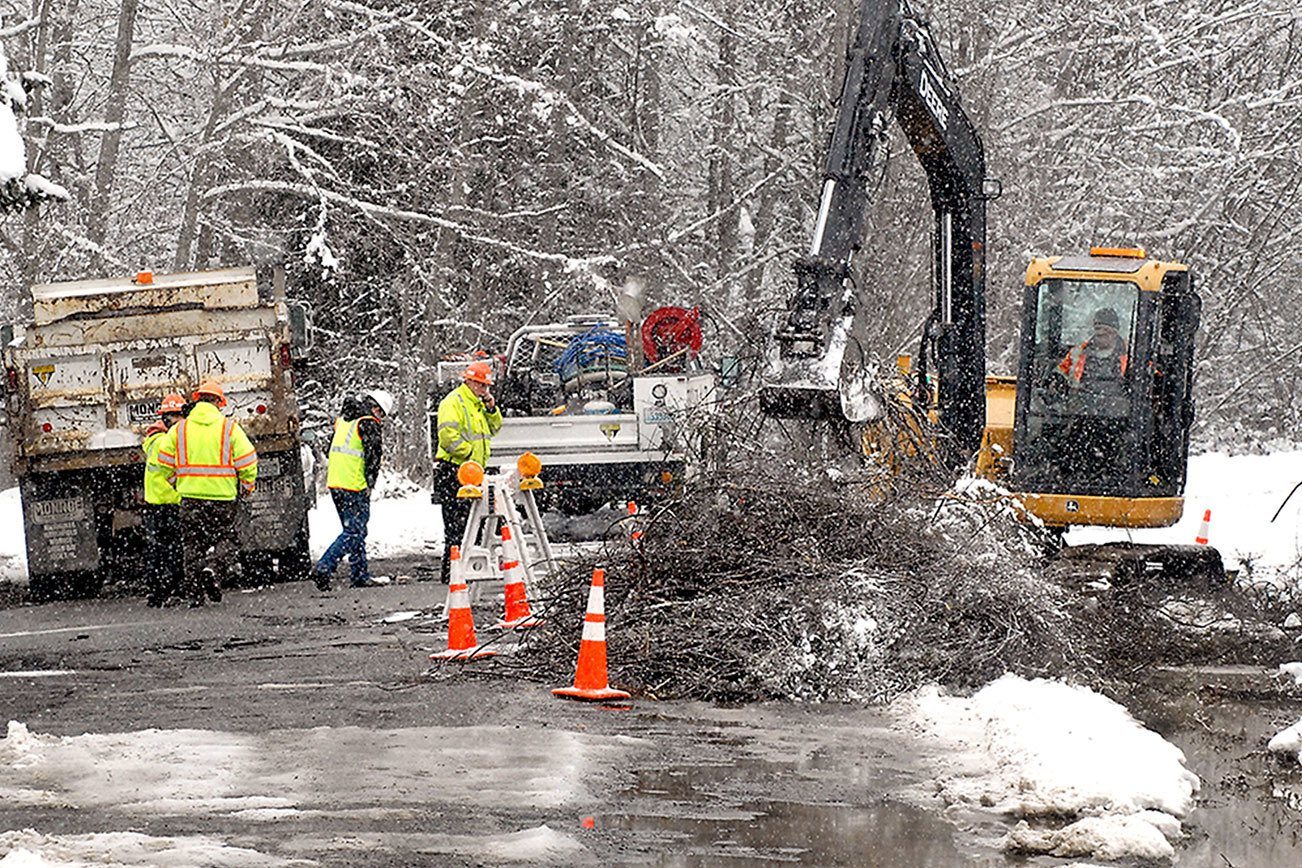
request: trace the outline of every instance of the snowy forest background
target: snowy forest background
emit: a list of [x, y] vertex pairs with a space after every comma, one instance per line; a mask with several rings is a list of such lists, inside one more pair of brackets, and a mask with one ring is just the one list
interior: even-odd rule
[[[793, 0], [549, 0], [426, 2], [142, 0], [1, 0], [0, 45], [30, 169], [67, 189], [70, 198], [17, 210], [0, 222], [0, 320], [21, 315], [24, 288], [37, 281], [284, 261], [291, 295], [309, 306], [319, 331], [305, 401], [327, 412], [342, 389], [382, 383], [405, 400], [426, 394], [438, 356], [479, 346], [500, 351], [515, 327], [589, 310], [607, 311], [626, 280], [646, 281], [650, 304], [702, 304], [712, 351], [753, 358], [793, 285], [791, 263], [807, 246], [819, 189], [820, 167], [857, 2]], [[985, 138], [988, 166], [1005, 191], [990, 207], [988, 330], [992, 371], [1012, 371], [1024, 266], [1032, 255], [1132, 244], [1193, 265], [1205, 305], [1199, 356], [1199, 446], [1268, 447], [1295, 442], [1302, 345], [1302, 11], [1295, 0], [963, 0], [938, 0], [926, 8], [964, 104]], [[860, 258], [881, 355], [912, 349], [928, 306], [929, 208], [922, 173], [897, 134]]]

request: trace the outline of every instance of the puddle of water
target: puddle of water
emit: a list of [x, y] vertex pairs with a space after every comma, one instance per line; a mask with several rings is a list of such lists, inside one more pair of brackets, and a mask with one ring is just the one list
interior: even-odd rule
[[673, 767], [639, 772], [637, 785], [626, 795], [643, 810], [603, 818], [603, 827], [633, 834], [630, 844], [645, 847], [654, 863], [675, 868], [726, 863], [730, 865], [770, 865], [777, 861], [804, 864], [876, 866], [880, 868], [924, 868], [976, 864], [955, 840], [955, 829], [936, 814], [883, 797], [861, 804], [819, 804], [753, 799], [731, 794], [757, 788], [772, 792], [793, 769], [769, 762], [744, 761], [721, 766]]
[[1302, 703], [1277, 692], [1271, 672], [1240, 667], [1171, 669], [1156, 674], [1150, 688], [1126, 703], [1134, 715], [1185, 752], [1188, 767], [1202, 778], [1202, 786], [1196, 807], [1184, 823], [1189, 837], [1177, 850], [1177, 866], [1252, 866], [1258, 868], [1294, 868], [1302, 864], [1302, 768], [1294, 760], [1270, 754], [1264, 747], [1273, 734], [1302, 714]]

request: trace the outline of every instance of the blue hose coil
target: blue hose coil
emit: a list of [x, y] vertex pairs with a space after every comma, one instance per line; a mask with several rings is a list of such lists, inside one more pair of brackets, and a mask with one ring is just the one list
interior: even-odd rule
[[573, 338], [554, 364], [555, 369], [562, 382], [569, 383], [577, 379], [622, 379], [628, 375], [628, 350], [625, 335], [604, 325], [598, 325]]

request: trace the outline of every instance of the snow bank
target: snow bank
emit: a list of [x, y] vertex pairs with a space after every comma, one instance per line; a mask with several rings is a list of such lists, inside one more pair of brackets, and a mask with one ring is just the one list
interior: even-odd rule
[[89, 868], [93, 866], [148, 866], [152, 868], [190, 868], [194, 866], [239, 866], [243, 868], [272, 868], [304, 864], [302, 859], [286, 860], [241, 847], [232, 846], [203, 835], [187, 837], [157, 837], [129, 832], [116, 832], [70, 835], [46, 835], [30, 829], [0, 833], [0, 868]]
[[[1005, 675], [969, 698], [947, 696], [932, 686], [898, 701], [893, 707], [908, 727], [915, 729], [932, 756], [923, 760], [933, 769], [941, 795], [948, 803], [986, 804], [1003, 813], [1032, 820], [1014, 830], [1005, 843], [1008, 849], [1100, 858], [1168, 858], [1175, 853], [1168, 840], [1179, 834], [1179, 819], [1191, 808], [1200, 780], [1185, 767], [1183, 752], [1134, 720], [1123, 707], [1083, 687]], [[1054, 820], [1080, 818], [1061, 829]]]
[[1092, 528], [1072, 529], [1067, 538], [1070, 545], [1132, 539], [1136, 542], [1192, 544], [1197, 536], [1205, 509], [1211, 509], [1209, 543], [1220, 550], [1228, 567], [1250, 569], [1254, 577], [1280, 581], [1297, 578], [1302, 557], [1302, 490], [1292, 497], [1273, 524], [1270, 519], [1302, 477], [1302, 450], [1261, 455], [1231, 456], [1219, 453], [1207, 453], [1190, 457], [1183, 519], [1172, 528], [1129, 531], [1122, 529]]
[[1278, 677], [1283, 678], [1287, 677], [1293, 679], [1295, 685], [1302, 686], [1302, 662], [1292, 662], [1281, 664], [1278, 669]]
[[1267, 746], [1269, 751], [1294, 755], [1300, 764], [1302, 761], [1302, 718], [1296, 723], [1272, 737]]

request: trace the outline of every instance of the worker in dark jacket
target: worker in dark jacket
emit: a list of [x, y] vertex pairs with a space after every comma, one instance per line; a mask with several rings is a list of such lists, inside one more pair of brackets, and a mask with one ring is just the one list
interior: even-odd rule
[[374, 488], [382, 462], [382, 420], [391, 412], [394, 400], [388, 392], [376, 389], [356, 398], [346, 398], [336, 422], [328, 459], [327, 484], [343, 529], [313, 570], [313, 578], [318, 590], [329, 591], [333, 572], [346, 555], [349, 561], [352, 587], [372, 587], [375, 583], [370, 576], [366, 550], [366, 541], [370, 511], [370, 494]]
[[144, 478], [146, 554], [145, 572], [149, 578], [148, 607], [161, 607], [180, 587], [184, 578], [180, 516], [181, 496], [169, 481], [171, 469], [158, 464], [158, 455], [165, 436], [172, 427], [184, 419], [189, 409], [182, 395], [173, 392], [162, 399], [159, 411], [160, 420], [148, 428], [142, 444], [145, 462]]

